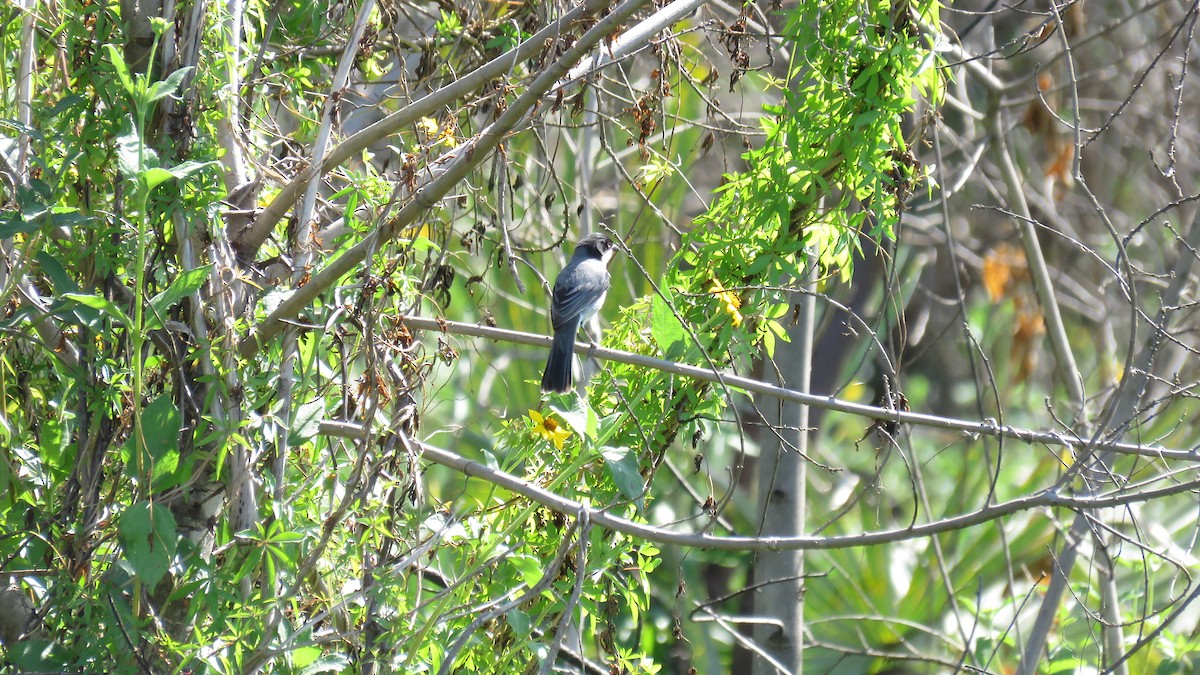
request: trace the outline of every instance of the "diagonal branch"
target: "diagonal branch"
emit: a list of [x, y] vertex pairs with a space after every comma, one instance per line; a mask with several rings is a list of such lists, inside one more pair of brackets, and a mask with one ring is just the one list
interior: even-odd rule
[[579, 5], [511, 50], [449, 84], [413, 102], [345, 139], [322, 158], [317, 158], [282, 188], [270, 205], [263, 209], [251, 226], [233, 237], [237, 247], [244, 257], [252, 257], [265, 240], [274, 227], [295, 204], [307, 184], [317, 176], [326, 173], [359, 154], [365, 149], [465, 95], [482, 87], [485, 83], [510, 71], [516, 63], [532, 58], [546, 46], [546, 42], [560, 36], [576, 21], [594, 12], [596, 2]]
[[[598, 44], [650, 0], [627, 0], [601, 19], [564, 52], [560, 58], [535, 78], [526, 91], [476, 137], [448, 154], [454, 156], [445, 164], [443, 172], [428, 180], [387, 223], [352, 247], [311, 278], [308, 283], [294, 291], [242, 341], [239, 350], [244, 359], [255, 355], [265, 342], [279, 333], [287, 320], [293, 318], [314, 299], [348, 273], [380, 245], [389, 240], [416, 220], [418, 216], [436, 204], [452, 187], [489, 156], [511, 130], [528, 118], [539, 102], [564, 76]], [[608, 4], [600, 0], [588, 0], [584, 7], [585, 15], [597, 13]]]

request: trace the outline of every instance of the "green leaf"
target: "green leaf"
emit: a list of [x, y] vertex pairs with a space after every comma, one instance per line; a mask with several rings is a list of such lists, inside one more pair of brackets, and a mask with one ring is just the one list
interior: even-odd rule
[[137, 131], [131, 127], [129, 131], [115, 138], [119, 170], [124, 175], [131, 178], [140, 175], [149, 168], [158, 165], [157, 156], [152, 149], [143, 146], [142, 140], [138, 135]]
[[[65, 267], [55, 258], [46, 251], [39, 251], [34, 257], [44, 274], [50, 281], [56, 295], [65, 296], [80, 291], [79, 287], [67, 272]], [[89, 307], [72, 302], [61, 302], [55, 302], [54, 311], [59, 312], [65, 310], [71, 314], [79, 325], [95, 328], [100, 323], [101, 313]]]
[[526, 554], [513, 554], [508, 556], [507, 560], [518, 572], [527, 586], [532, 587], [539, 583], [544, 573], [541, 560], [533, 556]]
[[159, 185], [169, 180], [173, 177], [169, 170], [159, 167], [150, 167], [139, 173], [146, 186], [147, 193]]
[[280, 531], [272, 531], [268, 536], [267, 541], [274, 544], [285, 544], [302, 542], [307, 538], [304, 534], [292, 531]]
[[72, 661], [67, 651], [56, 643], [40, 638], [32, 637], [25, 640], [15, 641], [8, 652], [6, 660], [11, 666], [17, 668], [19, 672], [57, 672], [70, 668]]
[[308, 666], [300, 670], [300, 675], [316, 675], [320, 673], [340, 673], [346, 671], [351, 667], [352, 663], [349, 658], [341, 654], [329, 654], [321, 657]]
[[664, 286], [662, 290], [662, 296], [656, 295], [652, 298], [651, 325], [652, 337], [659, 346], [664, 355], [676, 355], [682, 352], [682, 346], [685, 342], [687, 335], [683, 325], [672, 311], [670, 307], [674, 304], [671, 290]]
[[45, 217], [51, 227], [61, 227], [70, 228], [79, 225], [83, 225], [91, 223], [94, 219], [83, 214], [77, 208], [62, 206], [54, 206], [47, 211]]
[[76, 94], [72, 94], [62, 98], [48, 111], [47, 115], [52, 118], [57, 116], [63, 112], [75, 108], [82, 108], [88, 105], [88, 99], [82, 95]]
[[70, 227], [90, 222], [92, 219], [81, 214], [77, 208], [62, 206], [46, 206], [40, 201], [40, 197], [32, 195], [33, 190], [25, 188], [19, 211], [11, 210], [0, 214], [0, 236], [8, 237], [15, 234], [32, 232], [37, 230], [44, 225], [51, 227]]
[[12, 471], [12, 464], [8, 461], [0, 461], [0, 490], [3, 490], [0, 505], [0, 514], [7, 515], [7, 511], [15, 504], [18, 497], [22, 492], [20, 484], [16, 479]]
[[572, 431], [581, 436], [594, 440], [596, 436], [597, 420], [596, 415], [584, 397], [571, 394], [562, 398], [572, 400], [575, 405], [571, 407], [560, 406], [551, 402], [550, 408], [565, 420]]
[[0, 128], [5, 128], [10, 130], [19, 134], [24, 134], [33, 135], [37, 134], [37, 138], [40, 139], [41, 137], [37, 129], [33, 127], [23, 124], [15, 120], [0, 118]]
[[[176, 485], [182, 482], [181, 478], [175, 475], [180, 463], [180, 456], [178, 451], [174, 450], [170, 450], [153, 463], [153, 469], [151, 475], [151, 479], [156, 491], [160, 491]], [[168, 476], [171, 480], [164, 481]]]
[[111, 44], [104, 44], [122, 87], [131, 98], [135, 95], [135, 89], [133, 79], [120, 51], [117, 47]]
[[14, 211], [7, 211], [0, 214], [0, 238], [8, 238], [17, 234], [21, 234], [33, 232], [39, 229], [40, 225], [34, 220], [22, 217], [22, 215]]
[[[597, 432], [595, 442], [599, 445], [603, 445], [618, 431], [623, 427], [624, 416], [619, 413], [615, 413], [598, 420], [597, 425]], [[638, 397], [640, 399], [646, 392], [642, 391]]]
[[97, 310], [122, 324], [126, 329], [132, 329], [132, 322], [122, 309], [104, 297], [80, 293], [64, 293], [63, 297], [85, 307]]
[[179, 69], [171, 73], [166, 80], [155, 82], [148, 90], [148, 102], [152, 103], [172, 95], [180, 86], [183, 80], [191, 70], [191, 66]]
[[153, 330], [162, 327], [162, 319], [166, 317], [168, 310], [185, 297], [199, 290], [203, 285], [211, 272], [212, 265], [206, 265], [189, 271], [177, 277], [168, 288], [156, 295], [150, 302], [151, 310], [150, 314], [146, 319], [146, 330]]
[[1183, 671], [1179, 662], [1167, 657], [1158, 666], [1155, 672], [1155, 675], [1175, 675]]
[[315, 646], [304, 646], [291, 650], [289, 653], [293, 667], [302, 669], [313, 663], [320, 657], [322, 652], [320, 648]]
[[519, 637], [525, 637], [529, 635], [531, 623], [530, 618], [528, 614], [518, 609], [513, 609], [505, 614], [506, 620], [515, 634]]
[[145, 409], [142, 414], [142, 428], [147, 447], [153, 459], [157, 460], [163, 457], [169, 452], [178, 449], [179, 435], [181, 427], [181, 417], [178, 409], [168, 394], [161, 394], [152, 401]]
[[162, 479], [173, 475], [178, 467], [180, 458], [178, 450], [181, 425], [181, 416], [176, 406], [167, 394], [162, 394], [153, 400], [146, 408], [142, 415], [142, 427], [146, 445], [146, 454], [145, 463], [152, 467], [150, 478], [157, 488], [163, 488]]
[[63, 265], [55, 258], [45, 251], [38, 251], [35, 258], [42, 270], [49, 278], [55, 292], [60, 295], [80, 291], [79, 287], [70, 276]]
[[644, 484], [640, 474], [636, 455], [627, 447], [606, 447], [601, 450], [606, 466], [618, 490], [625, 496], [631, 499], [639, 500], [639, 505], [644, 492]]
[[165, 574], [175, 553], [177, 533], [175, 519], [168, 508], [149, 502], [141, 502], [128, 508], [121, 516], [118, 535], [124, 549], [125, 557], [138, 577], [150, 588], [154, 588]]
[[168, 168], [150, 167], [140, 174], [145, 182], [147, 191], [153, 190], [154, 188], [171, 179], [183, 179], [214, 163], [189, 161]]
[[291, 428], [288, 437], [288, 444], [293, 447], [302, 445], [316, 436], [319, 431], [320, 423], [324, 417], [324, 404], [322, 400], [318, 399], [308, 403], [300, 405], [296, 410], [293, 416]]

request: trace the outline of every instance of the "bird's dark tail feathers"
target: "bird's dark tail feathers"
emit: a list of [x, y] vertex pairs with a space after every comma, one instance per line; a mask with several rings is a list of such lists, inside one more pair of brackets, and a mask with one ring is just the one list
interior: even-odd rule
[[542, 391], [565, 393], [571, 389], [572, 383], [573, 354], [576, 334], [578, 329], [578, 321], [555, 331], [553, 341], [541, 383]]

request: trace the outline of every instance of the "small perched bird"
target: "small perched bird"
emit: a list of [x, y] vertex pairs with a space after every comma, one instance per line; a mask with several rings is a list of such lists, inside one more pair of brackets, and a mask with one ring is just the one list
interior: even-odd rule
[[554, 333], [553, 341], [541, 384], [542, 391], [567, 392], [572, 386], [573, 353], [576, 335], [581, 324], [600, 309], [610, 286], [610, 276], [607, 270], [607, 265], [615, 250], [614, 243], [604, 234], [594, 233], [586, 236], [577, 243], [571, 259], [559, 274], [553, 289], [551, 316]]

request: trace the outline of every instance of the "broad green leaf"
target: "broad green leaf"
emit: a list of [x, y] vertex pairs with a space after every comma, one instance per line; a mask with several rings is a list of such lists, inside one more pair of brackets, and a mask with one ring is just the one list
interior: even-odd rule
[[145, 170], [141, 175], [146, 184], [146, 189], [149, 191], [171, 179], [182, 179], [214, 163], [211, 162], [201, 162], [189, 161], [168, 168], [152, 167]]
[[144, 147], [141, 140], [136, 131], [131, 126], [128, 131], [115, 139], [117, 152], [118, 165], [122, 174], [130, 178], [140, 175], [145, 170], [158, 164], [157, 155], [151, 148]]
[[622, 494], [631, 499], [641, 500], [645, 488], [640, 472], [636, 455], [627, 447], [606, 447], [601, 450], [606, 466], [615, 484]]
[[564, 395], [564, 399], [571, 400], [575, 405], [571, 407], [556, 405], [552, 401], [549, 408], [563, 418], [574, 433], [591, 439], [595, 439], [596, 421], [595, 413], [588, 404], [585, 398], [573, 394], [568, 397]]
[[291, 426], [289, 430], [288, 442], [291, 447], [302, 445], [316, 436], [319, 431], [320, 423], [324, 417], [325, 410], [323, 401], [318, 399], [299, 406], [294, 413]]
[[140, 579], [150, 588], [154, 588], [166, 572], [176, 549], [176, 522], [169, 509], [164, 506], [148, 502], [141, 502], [131, 506], [121, 515], [118, 536], [124, 548], [124, 556]]
[[131, 98], [135, 95], [135, 89], [133, 80], [120, 50], [113, 44], [104, 44], [122, 87]]
[[293, 649], [289, 653], [293, 667], [302, 669], [316, 661], [321, 655], [322, 651], [319, 647], [313, 646], [304, 646]]
[[539, 559], [531, 555], [514, 553], [508, 556], [506, 560], [519, 572], [524, 582], [527, 586], [532, 587], [539, 583], [544, 573], [543, 562]]
[[153, 459], [157, 461], [165, 456], [169, 452], [178, 450], [179, 436], [181, 425], [181, 417], [179, 411], [169, 395], [164, 393], [155, 398], [145, 409], [142, 414], [142, 428], [147, 447]]
[[165, 289], [150, 300], [151, 311], [146, 320], [146, 330], [152, 330], [162, 327], [161, 322], [166, 316], [169, 309], [185, 297], [195, 292], [201, 288], [207, 279], [212, 269], [212, 265], [206, 265], [181, 274]]
[[33, 232], [39, 229], [40, 225], [37, 221], [29, 218], [23, 218], [21, 214], [13, 211], [7, 211], [0, 214], [0, 238], [8, 238], [17, 234], [21, 234]]
[[673, 297], [670, 289], [664, 286], [662, 290], [662, 296], [656, 295], [652, 298], [651, 327], [652, 336], [664, 355], [674, 356], [682, 352], [687, 335], [683, 325], [672, 311]]
[[62, 296], [85, 307], [97, 310], [122, 324], [126, 329], [132, 329], [132, 321], [120, 307], [105, 298], [100, 296], [81, 293], [67, 293]]
[[42, 458], [60, 479], [65, 479], [74, 468], [74, 462], [76, 455], [76, 446], [64, 432], [64, 427], [69, 426], [60, 418], [50, 418], [42, 421], [39, 426], [38, 443]]
[[140, 175], [145, 184], [147, 192], [149, 192], [159, 185], [169, 180], [173, 177], [170, 171], [163, 168], [157, 167], [150, 167], [141, 172]]
[[71, 668], [73, 663], [70, 652], [55, 642], [45, 639], [33, 637], [23, 640], [15, 641], [6, 655], [6, 661], [12, 667], [18, 668], [18, 672], [59, 672]]
[[518, 609], [513, 609], [505, 614], [506, 619], [515, 634], [520, 637], [529, 636], [531, 623], [529, 615], [525, 612]]
[[180, 456], [178, 450], [169, 450], [153, 463], [153, 468], [151, 474], [151, 481], [156, 490], [162, 490], [177, 484], [182, 481], [177, 477], [171, 479], [163, 482], [163, 477], [172, 477], [176, 472], [179, 466]]
[[191, 65], [188, 67], [179, 69], [171, 73], [166, 80], [159, 81], [151, 85], [148, 91], [148, 102], [152, 103], [167, 97], [171, 95], [177, 91], [183, 80], [192, 69]]
[[48, 222], [49, 226], [58, 228], [59, 227], [71, 228], [76, 226], [91, 223], [94, 219], [83, 214], [77, 208], [62, 206], [54, 206], [44, 215]]

